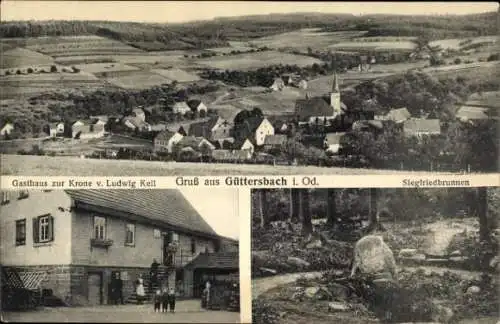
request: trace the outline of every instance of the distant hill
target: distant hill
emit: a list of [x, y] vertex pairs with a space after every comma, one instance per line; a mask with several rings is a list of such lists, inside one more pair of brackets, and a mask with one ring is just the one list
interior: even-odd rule
[[147, 47], [147, 43], [164, 44], [161, 46], [155, 45], [154, 50], [187, 49], [200, 49], [212, 47], [228, 46], [228, 41], [235, 40], [243, 41], [305, 28], [318, 28], [324, 31], [353, 30], [364, 30], [369, 32], [366, 36], [422, 36], [432, 39], [489, 35], [495, 35], [498, 30], [498, 12], [455, 16], [448, 15], [442, 16], [373, 15], [357, 16], [346, 14], [301, 13], [217, 18], [213, 20], [174, 24], [96, 21], [12, 21], [0, 23], [0, 38], [52, 36], [97, 35], [112, 38], [140, 48]]

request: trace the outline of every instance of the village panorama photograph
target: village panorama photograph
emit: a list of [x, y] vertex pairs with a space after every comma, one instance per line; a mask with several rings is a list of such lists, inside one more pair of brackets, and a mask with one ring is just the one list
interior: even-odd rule
[[498, 113], [500, 98], [498, 26], [499, 22], [498, 2], [400, 3], [282, 2], [216, 1], [93, 2], [77, 1], [8, 1], [1, 2], [2, 18], [0, 25], [0, 138], [2, 175], [154, 175], [299, 174], [391, 174], [400, 172], [489, 173], [498, 171]]
[[2, 322], [151, 323], [240, 323], [239, 229], [238, 206], [238, 189], [188, 190], [168, 189], [132, 190], [17, 190], [2, 191], [0, 227], [1, 309]]
[[500, 317], [499, 285], [500, 191], [497, 187], [474, 187], [470, 188], [350, 188], [306, 189], [253, 189], [251, 197], [252, 232], [251, 236], [252, 288], [252, 315], [254, 324], [340, 323], [347, 324], [388, 323], [497, 324]]

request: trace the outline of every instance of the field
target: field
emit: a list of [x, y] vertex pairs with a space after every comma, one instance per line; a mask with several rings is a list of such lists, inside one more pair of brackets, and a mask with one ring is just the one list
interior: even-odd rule
[[96, 74], [94, 73], [114, 72], [131, 71], [135, 71], [140, 70], [136, 67], [135, 67], [119, 63], [92, 63], [90, 64], [86, 64], [76, 65], [77, 68], [82, 70], [86, 72]]
[[234, 51], [238, 51], [245, 52], [252, 50], [253, 48], [249, 46], [240, 45], [238, 46], [223, 47], [207, 49], [208, 51], [213, 52], [220, 54], [228, 54]]
[[12, 68], [20, 66], [37, 65], [50, 64], [54, 61], [52, 57], [36, 52], [27, 49], [21, 48], [14, 48], [1, 53], [3, 54], [0, 57], [0, 68]]
[[143, 89], [164, 84], [170, 84], [172, 81], [168, 79], [157, 74], [150, 73], [146, 71], [141, 71], [129, 75], [114, 77], [107, 79], [107, 82], [115, 86], [125, 89]]
[[347, 51], [370, 50], [380, 51], [393, 50], [405, 50], [410, 51], [414, 49], [416, 45], [413, 41], [404, 40], [402, 41], [352, 41], [342, 42], [328, 46], [328, 48], [342, 50]]
[[274, 49], [285, 48], [298, 50], [306, 53], [308, 47], [314, 50], [324, 50], [330, 45], [364, 35], [366, 31], [350, 31], [328, 32], [320, 32], [316, 29], [310, 28], [312, 29], [304, 29], [297, 31], [284, 33], [276, 35], [264, 37], [250, 41], [249, 44], [260, 47], [265, 46]]
[[450, 49], [459, 50], [466, 46], [473, 44], [484, 43], [498, 43], [498, 36], [480, 36], [468, 39], [461, 38], [447, 39], [433, 41], [428, 44], [431, 46], [439, 46], [443, 49]]
[[271, 65], [286, 64], [302, 66], [311, 65], [315, 63], [321, 64], [322, 62], [319, 60], [311, 57], [278, 52], [276, 51], [264, 51], [266, 52], [249, 53], [227, 56], [207, 58], [198, 60], [195, 62], [214, 69], [245, 70], [251, 70]]
[[189, 73], [183, 70], [175, 68], [171, 69], [152, 69], [151, 72], [158, 74], [162, 76], [171, 80], [175, 80], [178, 82], [191, 82], [200, 80], [200, 77], [194, 74]]
[[466, 103], [466, 104], [471, 105], [482, 105], [500, 108], [500, 91], [487, 91], [489, 92], [476, 93], [472, 94], [468, 99]]
[[[114, 160], [84, 159], [72, 157], [59, 157], [12, 155], [0, 155], [0, 161], [2, 166], [1, 175], [44, 176], [171, 176], [186, 175], [197, 176], [216, 175], [220, 176], [235, 175], [342, 175], [391, 174], [404, 173], [399, 171], [344, 168], [326, 168], [310, 166], [301, 166], [295, 167], [287, 166], [220, 164], [183, 163], [169, 162]], [[411, 172], [412, 175], [421, 175], [428, 174], [428, 172]]]

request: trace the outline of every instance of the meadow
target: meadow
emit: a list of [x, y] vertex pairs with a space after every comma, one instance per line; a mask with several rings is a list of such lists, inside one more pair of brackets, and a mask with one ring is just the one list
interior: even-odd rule
[[158, 74], [170, 80], [175, 80], [178, 82], [191, 82], [200, 80], [199, 76], [195, 74], [189, 73], [183, 70], [175, 68], [171, 68], [173, 69], [152, 69], [151, 72]]
[[168, 84], [172, 83], [172, 81], [160, 75], [146, 71], [139, 71], [132, 74], [108, 78], [106, 81], [113, 85], [125, 89], [144, 89], [164, 84]]
[[[0, 160], [2, 166], [1, 175], [44, 176], [180, 176], [194, 176], [261, 175], [341, 175], [394, 174], [400, 173], [408, 174], [408, 171], [404, 172], [391, 170], [381, 170], [346, 168], [332, 168], [308, 166], [282, 166], [239, 164], [211, 164], [166, 162], [129, 160], [82, 159], [77, 157], [60, 157], [13, 155], [2, 154]], [[411, 172], [412, 175], [425, 175], [429, 172]]]
[[196, 60], [195, 62], [213, 69], [246, 70], [250, 70], [268, 66], [271, 65], [288, 64], [290, 65], [305, 66], [311, 65], [315, 63], [319, 64], [323, 63], [320, 60], [307, 56], [284, 53], [276, 51], [264, 51], [266, 52], [247, 53], [228, 56], [221, 56]]

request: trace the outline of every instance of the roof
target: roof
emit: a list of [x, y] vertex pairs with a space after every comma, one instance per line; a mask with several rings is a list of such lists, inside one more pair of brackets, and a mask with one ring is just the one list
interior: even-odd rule
[[155, 140], [162, 140], [167, 141], [174, 136], [177, 132], [173, 132], [166, 130], [164, 130], [157, 134], [157, 137], [156, 135]]
[[188, 133], [191, 136], [205, 137], [208, 138], [211, 136], [211, 132], [214, 127], [215, 126], [220, 122], [223, 120], [219, 117], [212, 117], [207, 121], [195, 123], [190, 124], [189, 128]]
[[151, 131], [161, 131], [166, 130], [166, 125], [164, 124], [157, 124], [149, 126], [151, 127]]
[[196, 99], [192, 99], [194, 100], [189, 100], [187, 103], [187, 104], [190, 108], [191, 109], [193, 110], [198, 108], [198, 107], [202, 102], [203, 101]]
[[248, 141], [253, 145], [252, 141], [247, 138], [239, 138], [235, 140], [234, 139], [233, 146], [234, 148], [239, 149]]
[[184, 267], [188, 268], [195, 269], [201, 268], [206, 269], [239, 269], [239, 252], [217, 252], [215, 253], [201, 253]]
[[228, 161], [245, 160], [249, 158], [250, 157], [250, 153], [248, 151], [244, 150], [232, 150], [234, 151], [224, 149], [220, 149], [218, 150], [213, 150], [212, 153], [212, 158], [222, 161]]
[[136, 108], [132, 110], [132, 113], [136, 114], [136, 116], [139, 114], [144, 114], [144, 110], [141, 108]]
[[140, 118], [138, 117], [126, 117], [125, 116], [124, 121], [128, 121], [134, 126], [137, 128], [142, 128], [147, 126], [149, 124]]
[[285, 144], [287, 140], [287, 136], [282, 134], [278, 134], [274, 135], [268, 135], [266, 136], [264, 141], [264, 145], [283, 145]]
[[489, 119], [489, 117], [486, 112], [489, 110], [487, 108], [473, 107], [467, 106], [463, 106], [456, 112], [456, 117], [460, 118], [473, 119]]
[[331, 145], [340, 144], [340, 142], [342, 138], [346, 133], [345, 132], [342, 132], [338, 133], [327, 133], [325, 137], [325, 141], [327, 141], [327, 143]]
[[437, 134], [441, 132], [440, 125], [440, 121], [437, 119], [411, 119], [405, 121], [403, 127], [405, 134], [410, 135], [421, 133], [432, 133]]
[[405, 108], [394, 109], [390, 110], [386, 115], [387, 119], [392, 120], [396, 122], [401, 122], [406, 120], [410, 118], [412, 116], [411, 115], [407, 109], [407, 108], [403, 107]]
[[147, 220], [160, 223], [166, 226], [172, 226], [177, 229], [204, 234], [210, 236], [218, 236], [215, 232], [203, 218], [186, 199], [178, 189], [156, 189], [152, 190], [136, 189], [129, 190], [65, 190], [68, 195], [74, 200], [94, 207], [98, 207], [103, 213], [107, 209], [141, 217]]
[[88, 133], [95, 132], [99, 131], [104, 130], [104, 125], [100, 124], [94, 124], [92, 125], [86, 124], [82, 125], [80, 125], [72, 126], [73, 131], [79, 131], [77, 132]]
[[185, 102], [176, 102], [173, 107], [174, 107], [174, 109], [188, 110], [192, 110], [191, 109], [187, 103]]
[[[329, 102], [322, 97], [313, 97], [311, 98], [300, 99], [296, 100], [295, 109], [295, 113], [301, 120], [316, 116], [334, 116], [334, 109], [330, 106]], [[341, 102], [341, 108], [345, 110], [346, 108], [345, 104]]]
[[212, 145], [209, 141], [202, 137], [186, 136], [185, 136], [179, 141], [179, 145], [182, 146], [196, 147], [196, 148], [200, 146], [203, 143], [201, 142], [205, 142], [213, 147], [213, 143]]

